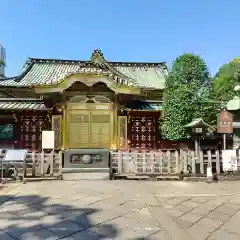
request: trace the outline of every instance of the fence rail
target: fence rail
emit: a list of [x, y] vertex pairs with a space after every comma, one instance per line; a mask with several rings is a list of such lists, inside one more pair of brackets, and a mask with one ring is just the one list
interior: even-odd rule
[[123, 151], [111, 152], [112, 167], [114, 171], [120, 174], [157, 174], [161, 175], [168, 174], [172, 174], [189, 173], [190, 170], [194, 174], [206, 174], [207, 170], [207, 166], [211, 166], [214, 173], [222, 173], [222, 160], [220, 151], [200, 151], [197, 158], [194, 151], [182, 150], [160, 150], [158, 151], [147, 152], [127, 151]]

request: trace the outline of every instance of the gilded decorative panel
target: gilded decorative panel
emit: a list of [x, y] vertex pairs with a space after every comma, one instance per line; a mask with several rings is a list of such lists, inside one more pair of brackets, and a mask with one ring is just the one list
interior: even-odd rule
[[71, 109], [68, 111], [67, 126], [67, 138], [69, 148], [110, 148], [112, 140], [112, 111], [103, 109], [101, 110], [97, 109], [93, 109], [93, 104], [88, 104], [89, 108], [85, 110], [75, 109]]
[[68, 149], [93, 148], [110, 148], [113, 140], [113, 105], [108, 97], [102, 96], [75, 96], [68, 102], [66, 112], [66, 138]]
[[60, 115], [53, 115], [52, 118], [52, 130], [54, 131], [55, 139], [55, 148], [61, 148], [62, 142], [62, 116]]
[[89, 140], [90, 140], [89, 136], [90, 132], [90, 117], [88, 111], [75, 110], [71, 110], [69, 114], [68, 123], [67, 122], [68, 128], [68, 142], [69, 148], [84, 148], [88, 147]]
[[119, 144], [118, 148], [126, 148], [128, 147], [127, 130], [127, 116], [119, 116], [118, 119], [118, 130]]
[[91, 143], [92, 147], [101, 148], [109, 148], [111, 145], [112, 136], [111, 131], [111, 112], [107, 111], [103, 111], [95, 110], [90, 113], [91, 119]]

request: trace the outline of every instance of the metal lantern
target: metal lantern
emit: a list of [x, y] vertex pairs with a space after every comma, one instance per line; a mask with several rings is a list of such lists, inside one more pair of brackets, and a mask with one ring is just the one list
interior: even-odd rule
[[196, 128], [194, 128], [192, 129], [193, 133], [198, 134], [202, 134], [203, 130], [202, 128], [198, 127]]

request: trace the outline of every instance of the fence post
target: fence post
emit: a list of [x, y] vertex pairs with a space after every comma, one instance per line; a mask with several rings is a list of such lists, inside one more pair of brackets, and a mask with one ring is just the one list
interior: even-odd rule
[[132, 173], [138, 173], [138, 162], [139, 164], [138, 160], [137, 153], [136, 151], [133, 152], [132, 150], [129, 154], [128, 162], [130, 163], [131, 168], [129, 172]]
[[216, 150], [215, 155], [216, 153], [216, 173], [219, 174], [220, 174], [220, 154], [219, 150]]
[[204, 161], [203, 151], [201, 151], [203, 150], [199, 151], [199, 155], [200, 169], [200, 173], [203, 174], [204, 174], [204, 164], [203, 159]]
[[179, 157], [179, 151], [177, 150], [175, 150], [176, 164], [176, 170], [175, 171], [178, 175], [180, 173], [179, 168], [179, 159], [180, 155]]
[[163, 154], [162, 150], [160, 150], [159, 155], [160, 156], [159, 161], [159, 170], [160, 174], [163, 174]]
[[50, 159], [49, 167], [50, 165], [50, 170], [49, 173], [51, 177], [53, 175], [53, 171], [54, 157], [55, 157], [54, 154], [53, 150], [48, 154], [48, 158]]
[[123, 167], [122, 152], [117, 152], [118, 166], [118, 173], [121, 174], [122, 174], [123, 168]]
[[141, 153], [143, 152], [139, 153], [141, 157], [143, 172], [144, 173], [146, 173], [147, 161], [146, 157], [146, 153]]
[[187, 172], [188, 158], [188, 153], [185, 151], [183, 151], [184, 158], [183, 165], [183, 170], [185, 174]]
[[127, 169], [127, 173], [129, 173], [136, 170], [135, 169], [134, 163], [132, 159], [132, 155], [133, 153], [128, 151], [127, 153], [122, 153], [124, 154], [123, 157], [123, 161], [125, 162], [125, 166], [127, 166], [126, 169]]
[[59, 166], [58, 164], [59, 168], [59, 175], [62, 176], [62, 166], [63, 152], [61, 151], [60, 150], [58, 154], [59, 156]]
[[167, 150], [167, 156], [168, 164], [167, 169], [169, 175], [171, 172], [171, 154], [170, 150]]
[[127, 161], [126, 158], [126, 152], [122, 151], [120, 152], [122, 161], [123, 171], [124, 173], [128, 173], [129, 171], [130, 166], [128, 165], [130, 164], [127, 158]]
[[181, 149], [180, 151], [179, 157], [180, 161], [180, 172], [183, 171], [184, 171], [183, 159], [183, 155], [184, 153]]
[[36, 173], [36, 160], [34, 152], [31, 152], [32, 164], [32, 177], [35, 177]]
[[23, 179], [27, 177], [27, 157], [25, 157], [23, 161]]
[[[141, 174], [143, 170], [144, 172], [144, 164], [142, 156], [139, 151], [135, 151], [137, 152], [134, 152], [135, 157], [136, 155], [135, 159], [135, 163], [134, 165], [136, 170], [135, 173], [139, 173], [139, 170]], [[142, 171], [140, 170], [141, 168], [142, 170]]]
[[195, 174], [196, 174], [196, 159], [194, 151], [190, 151], [189, 154], [190, 152], [191, 160], [192, 160], [191, 163], [192, 167], [191, 165], [192, 169], [192, 173]]
[[41, 177], [43, 177], [44, 173], [44, 154], [45, 156], [43, 149], [42, 152], [39, 154], [41, 154], [40, 161]]
[[150, 152], [152, 153], [151, 158], [152, 158], [151, 161], [151, 173], [155, 173], [155, 169], [156, 159], [156, 151], [152, 151], [154, 152]]
[[207, 151], [208, 159], [208, 167], [211, 167], [212, 169], [212, 155], [210, 150]]

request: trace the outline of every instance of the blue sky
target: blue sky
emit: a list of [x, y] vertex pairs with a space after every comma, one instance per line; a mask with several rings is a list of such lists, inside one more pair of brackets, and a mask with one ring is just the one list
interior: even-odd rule
[[206, 61], [212, 74], [223, 64], [240, 55], [240, 0], [148, 0], [70, 0], [0, 0], [0, 43], [7, 49], [7, 75], [17, 75], [28, 57], [73, 59], [89, 60], [94, 49], [101, 48], [104, 53], [106, 59], [114, 61], [143, 61], [158, 62], [165, 61], [170, 65], [176, 57], [186, 52], [198, 54]]

